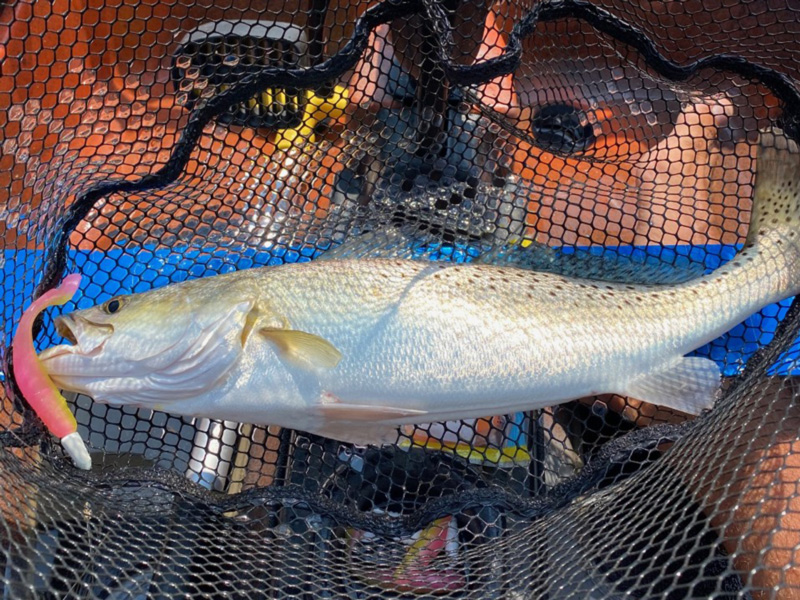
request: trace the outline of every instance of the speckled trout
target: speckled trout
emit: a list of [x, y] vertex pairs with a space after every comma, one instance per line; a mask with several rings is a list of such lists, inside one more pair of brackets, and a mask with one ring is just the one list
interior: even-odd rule
[[713, 405], [720, 379], [719, 367], [710, 359], [685, 355], [719, 336], [759, 309], [800, 291], [800, 155], [764, 147], [760, 153], [751, 224], [745, 246], [735, 258], [711, 274], [676, 285], [632, 285], [576, 279], [506, 266], [437, 263], [406, 260], [333, 260], [260, 268], [175, 284], [144, 293], [113, 298], [104, 304], [58, 318], [57, 328], [71, 343], [50, 348], [40, 356], [46, 369], [61, 388], [87, 394], [99, 402], [164, 410], [174, 414], [283, 426], [356, 443], [394, 442], [400, 425], [472, 418], [534, 409], [600, 393], [617, 393], [694, 414]]

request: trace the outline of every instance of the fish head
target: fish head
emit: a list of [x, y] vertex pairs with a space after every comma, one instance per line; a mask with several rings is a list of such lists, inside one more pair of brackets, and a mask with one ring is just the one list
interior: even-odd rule
[[103, 369], [147, 361], [166, 354], [177, 345], [185, 341], [195, 316], [181, 296], [147, 293], [115, 297], [102, 304], [61, 316], [55, 320], [56, 331], [72, 344], [48, 349], [39, 357], [46, 362], [60, 356], [74, 356], [75, 369], [92, 370], [92, 366], [102, 365]]
[[174, 285], [144, 293], [115, 297], [102, 304], [58, 317], [55, 323], [57, 332], [69, 342], [50, 348], [39, 354], [40, 361], [56, 385], [64, 389], [86, 394], [101, 402], [154, 406], [169, 398], [192, 397], [204, 392], [220, 380], [238, 359], [242, 349], [241, 334], [253, 302], [238, 301], [223, 294], [198, 298], [190, 288]]

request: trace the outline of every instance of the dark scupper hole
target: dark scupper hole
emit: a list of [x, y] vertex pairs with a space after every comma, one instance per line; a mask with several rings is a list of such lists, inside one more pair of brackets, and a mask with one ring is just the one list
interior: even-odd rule
[[542, 107], [532, 119], [531, 129], [538, 146], [543, 149], [561, 153], [574, 153], [586, 150], [593, 144], [596, 139], [592, 127], [587, 121], [584, 113], [580, 109], [564, 104], [553, 104]]

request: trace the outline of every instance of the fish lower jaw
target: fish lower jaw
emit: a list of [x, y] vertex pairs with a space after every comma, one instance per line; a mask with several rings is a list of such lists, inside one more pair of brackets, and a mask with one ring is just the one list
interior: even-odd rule
[[45, 363], [56, 358], [67, 355], [75, 354], [78, 347], [74, 345], [61, 344], [61, 345], [54, 346], [46, 349], [38, 355], [39, 362]]
[[78, 384], [68, 376], [62, 376], [56, 373], [50, 373], [49, 376], [54, 385], [63, 392], [68, 392], [86, 395], [87, 396], [92, 397], [92, 393], [85, 386]]
[[39, 360], [48, 372], [50, 372], [46, 364], [60, 358], [73, 355], [88, 359], [95, 358], [103, 352], [107, 340], [102, 340], [87, 351], [83, 349], [80, 345], [73, 345], [63, 344], [51, 347], [45, 350], [38, 355]]

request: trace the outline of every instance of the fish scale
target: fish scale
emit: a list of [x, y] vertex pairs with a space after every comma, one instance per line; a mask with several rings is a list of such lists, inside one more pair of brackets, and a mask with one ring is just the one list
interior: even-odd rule
[[761, 148], [751, 227], [744, 250], [710, 275], [675, 285], [638, 285], [582, 280], [506, 266], [436, 263], [396, 259], [324, 260], [250, 270], [176, 284], [150, 292], [125, 297], [62, 318], [58, 327], [69, 329], [78, 343], [47, 349], [40, 358], [55, 381], [64, 388], [88, 394], [98, 401], [156, 408], [177, 414], [288, 427], [358, 443], [393, 441], [400, 425], [481, 417], [539, 408], [598, 393], [618, 393], [695, 414], [714, 404], [721, 372], [711, 359], [684, 356], [722, 334], [759, 309], [800, 291], [800, 246], [796, 226], [800, 221], [800, 154]]
[[[353, 348], [359, 346], [360, 339], [347, 339], [348, 331], [371, 337], [369, 346], [360, 353], [344, 357], [335, 374], [349, 383], [335, 388], [347, 394], [399, 378], [408, 383], [400, 393], [423, 393], [434, 382], [457, 381], [454, 391], [465, 401], [464, 387], [474, 380], [484, 384], [472, 388], [486, 395], [501, 389], [528, 388], [528, 381], [542, 373], [549, 378], [560, 371], [560, 364], [571, 364], [570, 377], [577, 380], [606, 363], [609, 349], [627, 347], [629, 357], [641, 356], [652, 343], [647, 336], [675, 340], [676, 319], [684, 318], [667, 295], [645, 287], [584, 283], [555, 276], [476, 265], [460, 265], [434, 270], [420, 263], [403, 286], [391, 286], [379, 301], [357, 291], [377, 284], [398, 267], [397, 263], [375, 260], [309, 264], [300, 269], [284, 269], [288, 281], [281, 281], [280, 268], [274, 271], [275, 280], [265, 282], [264, 289], [288, 289], [289, 281], [302, 272], [302, 289], [295, 280], [292, 295], [271, 293], [276, 310], [293, 315], [292, 326], [315, 332], [335, 345]], [[332, 279], [352, 283], [352, 291], [344, 302], [340, 290], [328, 288]], [[380, 315], [388, 322], [384, 329], [368, 323], [367, 314]], [[356, 315], [343, 314], [341, 306], [360, 306]], [[366, 378], [363, 366], [367, 361], [374, 367], [372, 378]], [[357, 322], [352, 328], [336, 326], [350, 318]]]

